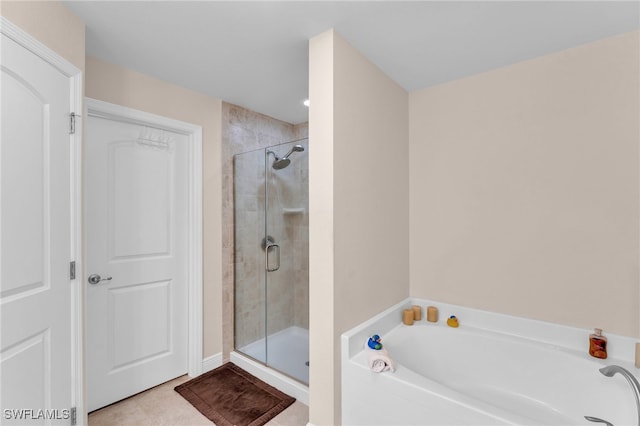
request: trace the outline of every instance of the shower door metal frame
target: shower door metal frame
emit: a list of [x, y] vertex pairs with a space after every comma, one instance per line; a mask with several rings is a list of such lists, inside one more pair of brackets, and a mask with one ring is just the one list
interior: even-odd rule
[[[265, 217], [264, 224], [264, 234], [265, 268], [265, 304], [266, 302], [268, 275], [269, 272], [274, 272], [280, 269], [280, 245], [276, 243], [274, 239], [269, 234], [268, 220], [269, 198], [269, 155], [272, 154], [277, 158], [276, 154], [270, 149], [273, 147], [268, 147], [264, 149], [265, 162], [264, 167], [265, 173], [264, 196], [264, 213]], [[275, 249], [277, 253], [277, 266], [273, 268], [270, 268], [269, 257], [271, 247]], [[267, 319], [266, 315], [267, 311], [265, 308], [265, 343], [266, 345], [267, 331]], [[268, 360], [268, 356], [264, 357]]]

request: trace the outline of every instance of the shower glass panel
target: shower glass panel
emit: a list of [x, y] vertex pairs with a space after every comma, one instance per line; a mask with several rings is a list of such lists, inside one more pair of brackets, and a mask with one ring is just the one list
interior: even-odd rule
[[264, 263], [265, 255], [261, 246], [265, 231], [265, 167], [264, 150], [234, 155], [234, 234], [235, 313], [235, 328], [234, 332], [235, 348], [243, 352], [261, 362], [266, 363], [266, 346], [264, 342], [266, 335], [266, 292]]
[[309, 316], [308, 277], [308, 140], [304, 139], [274, 146], [261, 150], [239, 154], [234, 157], [235, 225], [235, 349], [263, 363], [304, 383], [308, 383], [308, 320]]

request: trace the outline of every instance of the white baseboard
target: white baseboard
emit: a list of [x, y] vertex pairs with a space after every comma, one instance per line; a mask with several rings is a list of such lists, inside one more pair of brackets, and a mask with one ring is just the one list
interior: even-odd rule
[[214, 369], [221, 366], [223, 364], [222, 361], [223, 357], [221, 352], [206, 358], [204, 360], [203, 358], [202, 367], [202, 372], [205, 373]]

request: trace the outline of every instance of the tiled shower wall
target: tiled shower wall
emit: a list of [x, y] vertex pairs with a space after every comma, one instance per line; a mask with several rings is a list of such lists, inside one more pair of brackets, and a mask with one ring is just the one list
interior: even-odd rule
[[[230, 104], [222, 102], [222, 143], [223, 209], [222, 214], [223, 248], [223, 357], [225, 361], [229, 359], [229, 353], [234, 347], [234, 292], [235, 288], [234, 253], [234, 155], [260, 149], [298, 139], [308, 137], [308, 127], [306, 123], [294, 125]], [[269, 303], [273, 304], [269, 319], [269, 333], [293, 324], [308, 328], [308, 269], [291, 273], [284, 266], [278, 279], [269, 280], [274, 282], [270, 289]], [[238, 314], [242, 316], [239, 320], [252, 322], [243, 325], [241, 340], [249, 341], [254, 337], [264, 337], [264, 289], [259, 278], [253, 288], [246, 288], [240, 295]], [[308, 235], [308, 216], [306, 212], [298, 218], [280, 218], [288, 222], [301, 221], [283, 233], [282, 239], [290, 238], [297, 245], [294, 256], [308, 256], [308, 244], [301, 235]], [[264, 268], [264, 253], [254, 253], [256, 261], [255, 270], [240, 269], [244, 278], [254, 279], [260, 276]], [[247, 212], [254, 209], [261, 210], [248, 198], [242, 197], [247, 204]], [[252, 173], [256, 173], [264, 167], [264, 163], [258, 164]], [[255, 238], [258, 246], [263, 236], [260, 232]], [[246, 266], [254, 263], [243, 259]], [[296, 168], [292, 168], [288, 173], [295, 172]], [[306, 184], [306, 170], [303, 178]], [[243, 230], [244, 236], [250, 231]], [[256, 204], [263, 200], [255, 199]], [[254, 166], [246, 165], [250, 169]], [[283, 279], [286, 274], [287, 280]]]

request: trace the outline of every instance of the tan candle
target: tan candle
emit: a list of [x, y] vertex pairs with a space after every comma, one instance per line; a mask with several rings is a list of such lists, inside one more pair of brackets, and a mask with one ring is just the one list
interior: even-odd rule
[[427, 321], [432, 322], [437, 322], [438, 320], [438, 310], [436, 307], [432, 306], [428, 306], [427, 309]]
[[414, 313], [413, 309], [404, 309], [403, 312], [403, 323], [406, 325], [413, 325], [414, 319]]
[[640, 343], [636, 343], [635, 350], [635, 366], [636, 368], [640, 368]]
[[412, 308], [414, 316], [414, 321], [420, 321], [422, 317], [422, 311], [421, 306], [417, 305], [412, 305]]

